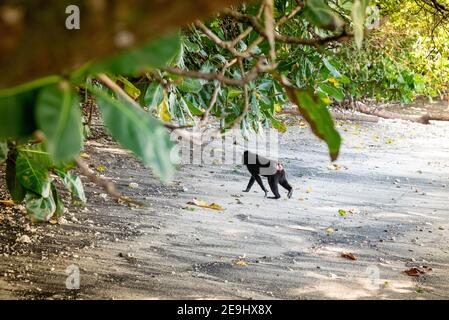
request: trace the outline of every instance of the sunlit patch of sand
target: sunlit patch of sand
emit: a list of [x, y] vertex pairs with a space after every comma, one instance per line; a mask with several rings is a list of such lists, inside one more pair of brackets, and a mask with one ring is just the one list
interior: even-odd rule
[[335, 278], [315, 272], [307, 272], [303, 275], [306, 277], [314, 278], [314, 285], [310, 285], [303, 288], [297, 288], [289, 290], [291, 295], [300, 297], [310, 295], [318, 295], [326, 299], [346, 299], [350, 300], [367, 298], [380, 299], [388, 299], [395, 294], [408, 294], [413, 293], [416, 287], [416, 284], [410, 280], [395, 280], [391, 282], [386, 279], [379, 279], [377, 282], [377, 286], [373, 287], [371, 280], [367, 277], [354, 277], [342, 278], [336, 275]]
[[119, 148], [109, 147], [103, 144], [93, 141], [88, 141], [87, 140], [86, 145], [90, 145], [94, 147], [97, 150], [102, 152], [106, 152], [115, 154], [124, 155], [129, 154], [129, 152], [127, 150]]

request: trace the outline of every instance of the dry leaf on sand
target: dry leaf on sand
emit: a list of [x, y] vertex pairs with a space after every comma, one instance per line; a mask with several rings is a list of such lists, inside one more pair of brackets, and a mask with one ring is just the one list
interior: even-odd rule
[[417, 277], [424, 274], [428, 273], [428, 272], [432, 271], [432, 268], [428, 266], [422, 266], [418, 267], [412, 267], [408, 269], [403, 271], [406, 274], [410, 276], [414, 276]]
[[221, 211], [225, 209], [218, 204], [216, 203], [210, 203], [210, 204], [202, 200], [194, 198], [193, 200], [188, 202], [187, 204], [192, 205], [194, 205], [200, 207], [207, 208]]
[[351, 260], [356, 260], [358, 259], [354, 256], [355, 255], [349, 252], [342, 252], [341, 255], [341, 257]]

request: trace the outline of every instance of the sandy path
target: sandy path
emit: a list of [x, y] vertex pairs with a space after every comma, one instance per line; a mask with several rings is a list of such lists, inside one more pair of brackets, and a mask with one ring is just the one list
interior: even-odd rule
[[[273, 298], [301, 299], [322, 298], [330, 299], [375, 298], [428, 299], [449, 298], [449, 128], [447, 124], [437, 123], [429, 126], [383, 120], [376, 124], [341, 124], [340, 131], [345, 139], [337, 170], [330, 170], [326, 148], [305, 128], [292, 127], [282, 136], [281, 153], [290, 181], [295, 187], [293, 198], [276, 201], [265, 199], [256, 185], [248, 195], [240, 192], [247, 183], [248, 174], [235, 165], [184, 166], [171, 187], [163, 187], [129, 156], [98, 143], [91, 143], [87, 151], [95, 159], [101, 159], [91, 165], [104, 164], [107, 168], [105, 175], [115, 181], [123, 192], [145, 201], [149, 207], [131, 209], [102, 198], [94, 187], [88, 187], [89, 206], [84, 210], [74, 210], [67, 224], [60, 226], [41, 225], [32, 231], [26, 230], [26, 221], [22, 219], [17, 223], [4, 218], [0, 226], [0, 298], [125, 298], [161, 299], [170, 298]], [[79, 266], [81, 274], [81, 288], [77, 291], [65, 290], [65, 268], [72, 264]], [[226, 209], [222, 212], [199, 208], [188, 210], [185, 204], [194, 197], [219, 203]], [[418, 278], [405, 275], [402, 271], [413, 266], [432, 266], [432, 271]], [[34, 244], [26, 246], [15, 242], [18, 234], [29, 234]], [[342, 251], [354, 253], [358, 260], [352, 261], [340, 256]], [[128, 186], [131, 181], [138, 183], [137, 190]], [[340, 209], [347, 211], [345, 217], [338, 214]]]

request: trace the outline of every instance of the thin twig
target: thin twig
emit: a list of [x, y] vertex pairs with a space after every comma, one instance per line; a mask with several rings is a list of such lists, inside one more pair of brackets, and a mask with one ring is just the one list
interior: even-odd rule
[[[244, 87], [244, 107], [240, 114], [230, 125], [226, 126], [226, 129], [230, 129], [236, 127], [234, 126], [240, 125], [241, 122], [249, 110], [249, 100], [248, 87], [246, 83], [243, 87]], [[242, 59], [238, 59], [239, 65], [241, 71], [242, 77], [244, 73], [245, 72]]]
[[[202, 117], [202, 121], [203, 123], [207, 121], [210, 112], [216, 103], [221, 87], [221, 83], [217, 80], [216, 82], [213, 94], [209, 105]], [[233, 59], [231, 62], [227, 62], [220, 73], [224, 76], [226, 70], [237, 62], [237, 59]]]
[[115, 189], [115, 184], [96, 175], [80, 157], [77, 157], [75, 160], [82, 174], [88, 178], [92, 182], [101, 187], [112, 197], [118, 200], [125, 202], [129, 204], [133, 204], [141, 206], [144, 206], [144, 204], [138, 201], [129, 198], [124, 196]]

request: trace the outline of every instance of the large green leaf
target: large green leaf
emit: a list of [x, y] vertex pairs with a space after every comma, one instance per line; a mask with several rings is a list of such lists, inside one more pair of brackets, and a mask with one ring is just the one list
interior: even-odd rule
[[48, 169], [52, 164], [48, 153], [44, 151], [42, 145], [40, 144], [24, 147], [19, 149], [16, 164], [16, 175], [21, 184], [28, 190], [30, 190], [44, 197], [48, 197], [50, 193], [50, 183], [48, 175]]
[[178, 53], [181, 49], [181, 43], [179, 34], [177, 33], [158, 38], [159, 39], [148, 42], [138, 47], [119, 54], [105, 60], [94, 63], [87, 69], [87, 73], [93, 74], [104, 73], [108, 73], [124, 75], [136, 75], [147, 69], [158, 67], [168, 64]]
[[285, 86], [286, 91], [291, 101], [298, 106], [300, 112], [304, 119], [309, 123], [314, 134], [327, 143], [332, 161], [337, 159], [339, 152], [341, 142], [341, 138], [334, 126], [333, 120], [329, 111], [326, 106], [320, 98], [313, 94], [312, 90], [304, 89], [299, 89], [288, 86]]
[[304, 13], [307, 18], [315, 25], [324, 29], [333, 30], [340, 28], [345, 24], [340, 17], [326, 4], [324, 0], [307, 0]]
[[33, 110], [35, 102], [36, 92], [34, 91], [29, 91], [21, 93], [15, 95], [0, 97], [0, 138], [19, 137], [23, 137], [31, 135], [36, 130], [36, 126], [33, 114]]
[[51, 76], [40, 79], [16, 87], [3, 90], [0, 91], [0, 138], [19, 137], [26, 137], [32, 134], [36, 129], [36, 125], [33, 112], [37, 94], [40, 88], [46, 85], [57, 82], [60, 78], [56, 76]]
[[0, 140], [0, 164], [1, 164], [7, 159], [8, 151], [7, 141], [4, 140]]
[[10, 194], [12, 199], [17, 203], [20, 203], [24, 198], [26, 193], [26, 189], [21, 185], [17, 177], [16, 172], [16, 160], [15, 156], [7, 159], [6, 164], [6, 183]]
[[170, 157], [172, 146], [167, 130], [163, 127], [161, 123], [149, 114], [126, 101], [113, 98], [106, 93], [94, 87], [90, 87], [96, 97], [104, 122], [112, 136], [123, 146], [129, 149], [146, 165], [150, 165], [155, 173], [164, 181], [171, 180], [174, 175], [175, 169]]
[[143, 100], [144, 105], [151, 109], [149, 110], [154, 109], [161, 104], [164, 98], [164, 92], [162, 86], [157, 82], [153, 82], [147, 87]]
[[72, 159], [79, 154], [83, 145], [81, 114], [79, 103], [79, 98], [75, 92], [73, 92], [68, 83], [62, 82], [59, 84], [51, 85], [44, 88], [40, 91], [37, 101], [36, 112], [36, 119], [39, 129], [43, 132], [47, 139], [47, 145], [48, 151], [52, 157], [56, 162], [68, 160]]
[[31, 215], [32, 219], [39, 221], [47, 221], [51, 219], [55, 212], [57, 207], [55, 201], [53, 197], [53, 193], [49, 193], [48, 197], [43, 197], [39, 195], [32, 192], [28, 192], [25, 198], [26, 208], [29, 215]]
[[78, 199], [84, 203], [86, 203], [86, 197], [84, 191], [83, 185], [81, 179], [77, 176], [68, 172], [61, 171], [56, 169], [55, 172], [62, 180], [62, 181], [67, 189], [71, 192], [72, 196]]

